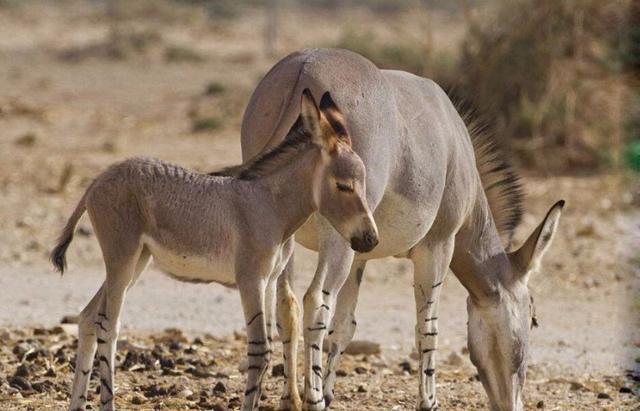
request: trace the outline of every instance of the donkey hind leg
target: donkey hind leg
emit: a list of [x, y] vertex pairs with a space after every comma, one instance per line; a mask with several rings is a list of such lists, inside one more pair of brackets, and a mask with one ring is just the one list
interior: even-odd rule
[[353, 262], [349, 276], [338, 295], [335, 312], [329, 333], [328, 342], [330, 346], [327, 362], [327, 368], [325, 373], [323, 389], [324, 393], [325, 405], [328, 407], [334, 397], [334, 388], [336, 380], [336, 370], [339, 365], [342, 354], [354, 336], [357, 324], [355, 317], [355, 312], [360, 285], [366, 264], [367, 260], [359, 260]]
[[437, 348], [438, 322], [438, 309], [441, 290], [452, 256], [454, 243], [452, 238], [441, 242], [433, 243], [423, 243], [416, 247], [412, 255], [414, 266], [414, 292], [417, 316], [417, 322], [415, 333], [417, 351], [420, 357], [419, 364], [419, 397], [417, 409], [423, 411], [435, 411], [438, 407], [436, 392], [435, 367], [435, 353]]
[[241, 410], [250, 411], [257, 409], [261, 394], [261, 383], [270, 363], [271, 353], [271, 346], [268, 340], [265, 313], [265, 296], [267, 281], [255, 274], [240, 276], [237, 282], [246, 322], [247, 338], [248, 373], [246, 388]]
[[311, 411], [324, 410], [325, 406], [323, 393], [322, 354], [323, 340], [327, 331], [338, 294], [348, 276], [354, 253], [336, 232], [332, 232], [325, 244], [321, 244], [321, 249], [318, 267], [312, 282], [304, 297], [304, 339], [305, 343], [304, 408]]
[[297, 384], [297, 354], [299, 334], [299, 329], [300, 309], [296, 298], [290, 286], [290, 279], [293, 273], [294, 265], [293, 256], [292, 254], [282, 274], [277, 281], [277, 328], [283, 344], [284, 374], [284, 387], [280, 407], [283, 410], [293, 410], [298, 411], [302, 409], [302, 405]]
[[78, 346], [75, 364], [75, 373], [72, 388], [71, 399], [69, 407], [69, 411], [79, 411], [84, 410], [86, 405], [88, 388], [95, 354], [97, 345], [96, 343], [97, 339], [95, 322], [99, 311], [103, 304], [104, 292], [105, 285], [103, 284], [95, 295], [79, 315], [78, 330]]

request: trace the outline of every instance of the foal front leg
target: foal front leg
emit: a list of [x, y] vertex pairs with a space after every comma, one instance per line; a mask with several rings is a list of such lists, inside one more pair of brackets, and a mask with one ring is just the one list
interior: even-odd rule
[[247, 337], [248, 375], [242, 409], [244, 411], [252, 411], [258, 408], [258, 404], [261, 394], [261, 384], [268, 367], [271, 356], [271, 346], [268, 340], [266, 321], [266, 310], [271, 308], [265, 306], [265, 291], [268, 279], [255, 274], [243, 274], [238, 276], [237, 283], [241, 298], [246, 323]]
[[438, 325], [438, 310], [440, 295], [445, 277], [452, 257], [453, 249], [453, 240], [449, 240], [432, 244], [422, 244], [415, 249], [412, 255], [412, 260], [414, 264], [414, 292], [417, 316], [417, 322], [415, 331], [416, 347], [419, 357], [419, 386], [417, 411], [434, 411], [438, 409], [438, 404], [436, 394], [435, 361], [437, 345]]
[[304, 296], [304, 320], [305, 364], [304, 406], [308, 410], [325, 410], [325, 403], [323, 393], [322, 351], [323, 341], [330, 323], [338, 293], [346, 280], [353, 259], [354, 253], [345, 242], [336, 232], [320, 246], [319, 264], [311, 285]]

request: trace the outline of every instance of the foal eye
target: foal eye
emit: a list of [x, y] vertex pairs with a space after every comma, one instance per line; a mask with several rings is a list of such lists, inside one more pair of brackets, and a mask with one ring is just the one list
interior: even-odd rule
[[352, 186], [350, 185], [345, 184], [341, 183], [337, 182], [339, 183], [336, 183], [336, 186], [339, 191], [346, 192], [353, 192], [354, 190]]

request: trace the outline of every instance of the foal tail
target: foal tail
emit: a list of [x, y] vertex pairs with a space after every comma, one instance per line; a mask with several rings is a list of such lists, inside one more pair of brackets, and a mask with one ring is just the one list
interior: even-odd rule
[[50, 254], [50, 259], [56, 270], [62, 274], [67, 266], [65, 254], [69, 246], [73, 239], [75, 228], [81, 216], [86, 210], [86, 198], [90, 188], [85, 191], [85, 193], [77, 205], [74, 211], [67, 222], [61, 234], [58, 239], [55, 247]]

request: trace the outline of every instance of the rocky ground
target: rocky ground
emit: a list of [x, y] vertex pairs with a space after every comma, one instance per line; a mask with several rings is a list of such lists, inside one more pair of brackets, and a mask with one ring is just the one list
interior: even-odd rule
[[[239, 408], [244, 381], [244, 364], [245, 337], [241, 333], [231, 337], [216, 337], [209, 334], [187, 337], [178, 330], [170, 329], [150, 337], [136, 337], [118, 341], [116, 405], [121, 409], [182, 409], [223, 410]], [[1, 330], [0, 376], [0, 407], [4, 410], [63, 410], [68, 400], [70, 379], [77, 339], [67, 325], [48, 328]], [[352, 354], [346, 356], [340, 371], [336, 390], [338, 394], [331, 408], [338, 410], [364, 410], [404, 410], [413, 408], [416, 362], [410, 357], [400, 361], [392, 361], [379, 354]], [[637, 410], [638, 403], [632, 388], [637, 389], [640, 374], [632, 372], [625, 376], [587, 375], [574, 378], [548, 378], [541, 372], [529, 370], [526, 392], [526, 409], [569, 410]], [[477, 410], [486, 409], [482, 388], [473, 369], [463, 365], [460, 355], [451, 355], [438, 370], [440, 407], [449, 410]], [[261, 410], [277, 409], [282, 383], [282, 366], [276, 360], [266, 379]], [[95, 410], [99, 397], [98, 377], [93, 373], [88, 397]]]

